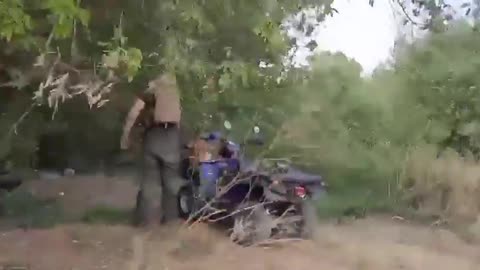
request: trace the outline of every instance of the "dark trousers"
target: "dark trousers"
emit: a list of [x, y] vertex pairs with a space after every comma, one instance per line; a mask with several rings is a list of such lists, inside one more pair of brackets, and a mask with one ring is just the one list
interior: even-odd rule
[[160, 125], [149, 129], [145, 134], [141, 184], [137, 200], [137, 210], [139, 215], [140, 221], [144, 225], [151, 225], [156, 224], [178, 218], [178, 213], [176, 196], [182, 185], [183, 181], [179, 174], [180, 152], [180, 145], [179, 130], [177, 126], [173, 125], [164, 126]]

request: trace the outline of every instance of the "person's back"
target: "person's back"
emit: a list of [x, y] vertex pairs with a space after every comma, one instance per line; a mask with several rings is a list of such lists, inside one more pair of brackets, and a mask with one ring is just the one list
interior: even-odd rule
[[151, 81], [147, 90], [133, 105], [129, 115], [122, 140], [122, 148], [128, 147], [128, 134], [131, 127], [141, 114], [141, 119], [145, 124], [145, 133], [143, 145], [143, 158], [142, 179], [137, 206], [137, 212], [148, 226], [160, 221], [160, 215], [165, 219], [176, 218], [176, 194], [182, 183], [179, 174], [180, 150], [179, 125], [181, 120], [180, 98], [175, 77], [169, 74], [164, 74]]
[[149, 92], [153, 93], [155, 97], [154, 119], [155, 123], [180, 123], [181, 117], [181, 111], [180, 98], [176, 80], [173, 76], [168, 74], [164, 74], [159, 77], [153, 81], [149, 85]]

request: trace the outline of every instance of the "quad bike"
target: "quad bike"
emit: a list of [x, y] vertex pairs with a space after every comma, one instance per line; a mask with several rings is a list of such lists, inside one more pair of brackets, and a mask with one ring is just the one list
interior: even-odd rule
[[[204, 161], [195, 168], [189, 167], [185, 175], [189, 175], [188, 180], [177, 196], [178, 210], [181, 218], [192, 220], [198, 220], [228, 224], [232, 227], [231, 239], [240, 244], [245, 245], [271, 238], [296, 237], [308, 236], [312, 225], [316, 218], [314, 203], [325, 192], [326, 186], [321, 176], [304, 173], [292, 167], [288, 160], [274, 159], [264, 159], [252, 162], [244, 158], [242, 151], [244, 145], [239, 145], [222, 138], [224, 142], [221, 152], [226, 154], [217, 159]], [[200, 195], [200, 177], [210, 181], [210, 197], [206, 199]], [[261, 140], [255, 139], [247, 141], [251, 144], [262, 144]], [[205, 141], [211, 139], [216, 136], [206, 136]]]

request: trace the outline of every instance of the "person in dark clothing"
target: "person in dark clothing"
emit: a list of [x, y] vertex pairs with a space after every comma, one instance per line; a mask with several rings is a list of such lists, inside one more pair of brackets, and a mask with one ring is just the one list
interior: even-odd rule
[[169, 74], [164, 74], [149, 83], [149, 87], [145, 93], [137, 98], [127, 117], [121, 141], [121, 149], [128, 149], [130, 142], [130, 131], [141, 115], [142, 121], [145, 126], [145, 134], [143, 140], [142, 178], [138, 195], [136, 209], [137, 223], [148, 226], [169, 221], [177, 218], [176, 195], [184, 182], [179, 174], [180, 158], [180, 134], [179, 125], [181, 117], [180, 99], [175, 77]]

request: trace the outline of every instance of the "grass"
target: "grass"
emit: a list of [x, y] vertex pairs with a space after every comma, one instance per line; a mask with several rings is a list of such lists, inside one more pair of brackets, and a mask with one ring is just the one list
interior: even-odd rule
[[480, 239], [480, 162], [468, 156], [461, 156], [453, 151], [446, 151], [439, 156], [436, 149], [425, 147], [416, 149], [409, 157], [405, 163], [404, 170], [398, 180], [395, 194], [391, 195], [380, 191], [385, 189], [380, 181], [364, 181], [364, 186], [352, 185], [359, 181], [353, 176], [349, 177], [343, 185], [338, 186], [329, 194], [320, 200], [318, 204], [318, 211], [320, 218], [338, 218], [346, 216], [361, 217], [367, 214], [378, 213], [384, 213], [401, 216], [407, 219], [422, 223], [431, 224], [437, 221], [445, 222], [451, 228], [461, 228], [469, 238]]
[[429, 149], [413, 153], [407, 165], [404, 180], [407, 188], [410, 201], [415, 203], [416, 208], [423, 212], [434, 213], [447, 219], [474, 223], [480, 215], [480, 162], [468, 157], [463, 157], [453, 151], [447, 151], [437, 158], [435, 151]]
[[34, 197], [31, 193], [24, 191], [17, 190], [10, 193], [6, 193], [2, 201], [3, 217], [15, 221], [15, 223], [22, 227], [35, 228], [44, 228], [51, 227], [64, 221], [63, 209], [56, 200], [41, 200]]
[[[79, 221], [78, 218], [74, 220], [68, 218], [62, 207], [58, 201], [52, 199], [44, 200], [39, 199], [30, 193], [22, 190], [17, 190], [10, 193], [6, 193], [3, 198], [1, 207], [3, 211], [0, 217], [5, 221], [18, 227], [27, 228], [49, 228], [62, 223]], [[129, 223], [131, 215], [131, 211], [123, 209], [119, 209], [103, 206], [98, 206], [86, 211], [80, 221], [89, 224], [125, 224]]]
[[86, 212], [82, 219], [83, 222], [91, 224], [107, 224], [111, 225], [116, 224], [128, 224], [131, 219], [131, 211], [123, 209], [118, 209], [110, 207], [102, 206], [98, 206], [91, 209]]

